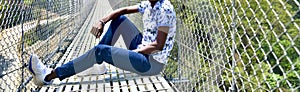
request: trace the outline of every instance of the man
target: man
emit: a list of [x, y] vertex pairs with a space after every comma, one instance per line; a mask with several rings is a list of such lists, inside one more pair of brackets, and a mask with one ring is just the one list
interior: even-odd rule
[[[87, 69], [92, 66], [96, 63], [100, 64], [104, 62], [103, 61], [122, 69], [146, 76], [159, 74], [162, 70], [164, 66], [167, 62], [167, 58], [173, 46], [176, 28], [176, 18], [174, 10], [172, 4], [167, 0], [150, 0], [146, 1], [143, 1], [139, 4], [135, 6], [131, 6], [118, 9], [112, 12], [103, 18], [92, 28], [91, 33], [95, 35], [96, 38], [99, 38], [102, 34], [104, 25], [109, 21], [112, 20], [110, 25], [107, 31], [104, 36], [101, 40], [99, 44], [81, 56], [53, 70], [49, 68], [42, 64], [36, 55], [31, 55], [29, 62], [29, 68], [30, 72], [34, 75], [36, 85], [41, 85], [50, 83], [52, 79], [57, 78], [61, 80], [76, 74]], [[138, 12], [142, 13], [144, 26], [143, 35], [139, 32], [135, 26], [124, 15], [125, 14], [136, 13]], [[128, 49], [124, 49], [111, 46], [121, 34], [123, 38]]]

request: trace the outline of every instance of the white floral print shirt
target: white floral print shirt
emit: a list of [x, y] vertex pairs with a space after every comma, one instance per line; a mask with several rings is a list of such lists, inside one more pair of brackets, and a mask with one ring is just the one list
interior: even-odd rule
[[144, 26], [142, 43], [137, 47], [140, 48], [149, 44], [152, 42], [156, 41], [156, 39], [159, 25], [160, 26], [166, 26], [170, 27], [168, 35], [166, 41], [165, 45], [162, 51], [152, 54], [154, 59], [160, 62], [160, 63], [167, 64], [168, 59], [167, 58], [167, 57], [172, 49], [175, 37], [176, 29], [176, 15], [173, 6], [170, 2], [169, 0], [159, 0], [152, 9], [151, 4], [149, 1], [143, 1], [138, 5], [138, 9], [139, 11], [143, 16], [143, 20]]

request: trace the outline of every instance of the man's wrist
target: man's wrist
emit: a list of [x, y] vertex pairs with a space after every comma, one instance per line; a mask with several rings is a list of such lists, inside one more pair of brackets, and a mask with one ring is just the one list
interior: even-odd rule
[[103, 27], [106, 23], [102, 20], [98, 21], [100, 22]]

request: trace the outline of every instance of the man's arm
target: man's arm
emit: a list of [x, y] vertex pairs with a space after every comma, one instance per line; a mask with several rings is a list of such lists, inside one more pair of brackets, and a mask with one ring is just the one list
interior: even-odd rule
[[161, 26], [158, 28], [158, 32], [157, 36], [156, 41], [153, 42], [146, 46], [139, 49], [133, 50], [133, 51], [144, 54], [149, 54], [154, 53], [160, 51], [162, 51], [164, 47], [167, 37], [169, 31], [169, 27], [167, 26]]
[[111, 12], [112, 13], [110, 13], [106, 16], [101, 19], [96, 25], [94, 25], [91, 31], [91, 33], [95, 35], [97, 39], [98, 38], [100, 37], [102, 32], [103, 32], [104, 24], [111, 20], [115, 19], [116, 18], [121, 15], [133, 13], [137, 13], [138, 11], [138, 6], [135, 5], [135, 6], [124, 7]]
[[116, 10], [112, 12], [106, 16], [101, 19], [104, 23], [105, 23], [111, 20], [116, 18], [117, 17], [121, 15], [133, 13], [137, 13], [138, 11], [138, 6], [135, 5], [135, 6], [124, 7]]

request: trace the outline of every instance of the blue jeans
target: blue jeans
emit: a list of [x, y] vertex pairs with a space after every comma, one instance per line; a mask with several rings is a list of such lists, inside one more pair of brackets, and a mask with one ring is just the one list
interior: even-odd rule
[[[91, 67], [95, 64], [101, 64], [104, 62], [106, 62], [119, 68], [125, 70], [133, 72], [142, 75], [146, 76], [159, 74], [165, 65], [153, 59], [152, 55], [147, 55], [139, 53], [132, 51], [132, 50], [136, 49], [139, 44], [141, 44], [142, 39], [142, 35], [139, 31], [129, 19], [128, 19], [123, 15], [113, 20], [112, 21], [107, 31], [104, 36], [101, 40], [100, 43], [93, 48], [88, 51], [84, 54], [77, 58], [55, 69], [58, 78], [61, 80], [76, 74], [87, 69]], [[110, 45], [114, 45], [116, 41], [120, 36], [122, 36], [124, 41], [127, 48], [128, 49], [118, 48]]]

